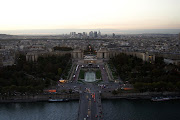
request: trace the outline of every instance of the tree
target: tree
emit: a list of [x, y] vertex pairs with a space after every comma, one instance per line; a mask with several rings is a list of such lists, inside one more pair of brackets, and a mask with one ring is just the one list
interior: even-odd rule
[[60, 68], [58, 68], [58, 75], [60, 76], [62, 73], [62, 69]]
[[113, 95], [117, 95], [118, 93], [118, 91], [117, 90], [113, 90], [112, 93]]
[[71, 58], [70, 54], [67, 54], [63, 56], [59, 56], [39, 57], [37, 62], [30, 62], [26, 61], [26, 57], [23, 55], [19, 55], [19, 57], [17, 59], [17, 64], [12, 66], [2, 67], [0, 69], [0, 92], [2, 93], [6, 93], [6, 95], [10, 95], [15, 92], [28, 93], [42, 92], [42, 91], [45, 87], [49, 87], [49, 85], [54, 85], [56, 82], [59, 78], [58, 74], [59, 75], [61, 75], [66, 66], [70, 60]]
[[69, 89], [69, 93], [71, 94], [72, 93], [72, 89]]

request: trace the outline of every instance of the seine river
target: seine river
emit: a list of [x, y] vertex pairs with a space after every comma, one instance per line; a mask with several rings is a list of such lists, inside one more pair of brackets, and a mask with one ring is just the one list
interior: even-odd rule
[[[103, 100], [102, 103], [104, 116], [104, 120], [180, 120], [180, 101], [176, 101], [156, 102], [152, 102], [149, 100], [127, 100], [121, 99], [123, 100]], [[78, 101], [70, 101], [72, 102], [51, 103], [46, 102], [28, 103], [0, 103], [0, 120], [76, 120], [78, 112]]]

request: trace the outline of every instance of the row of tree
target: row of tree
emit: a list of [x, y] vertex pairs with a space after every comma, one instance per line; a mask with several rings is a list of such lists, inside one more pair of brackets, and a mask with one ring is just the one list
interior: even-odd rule
[[130, 56], [124, 54], [120, 54], [110, 60], [109, 63], [114, 65], [117, 71], [117, 72], [124, 81], [128, 81], [132, 84], [134, 84], [134, 87], [140, 91], [175, 91], [180, 90], [179, 84], [180, 80], [180, 71], [179, 73], [180, 68], [179, 66], [171, 65], [173, 64], [168, 65], [164, 63], [163, 58], [159, 57], [156, 57], [156, 59], [154, 63], [144, 62], [140, 59], [136, 57]]
[[60, 77], [68, 64], [71, 60], [70, 61], [71, 57], [70, 54], [67, 54], [63, 56], [55, 56], [43, 57], [39, 57], [37, 62], [27, 62], [24, 55], [20, 55], [18, 59], [17, 58], [17, 63], [16, 65], [4, 67], [0, 68], [0, 93], [4, 94], [8, 95], [7, 94], [11, 95], [12, 93], [21, 92], [22, 94], [22, 90], [24, 92], [32, 93], [35, 92], [39, 92], [43, 90], [45, 88], [51, 85], [56, 84], [56, 81], [59, 80]]

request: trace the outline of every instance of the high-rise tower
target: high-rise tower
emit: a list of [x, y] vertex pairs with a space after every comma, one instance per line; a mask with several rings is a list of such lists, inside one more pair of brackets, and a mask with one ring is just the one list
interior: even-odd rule
[[101, 38], [101, 32], [99, 30], [98, 34], [98, 38]]
[[93, 31], [90, 31], [89, 34], [89, 38], [93, 38]]
[[97, 36], [97, 31], [94, 31], [94, 38], [97, 38], [98, 34]]

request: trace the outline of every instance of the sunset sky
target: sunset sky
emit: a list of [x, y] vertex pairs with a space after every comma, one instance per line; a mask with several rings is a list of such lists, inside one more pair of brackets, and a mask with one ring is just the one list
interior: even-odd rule
[[125, 30], [130, 29], [180, 29], [180, 0], [1, 0], [0, 5], [0, 30], [12, 30], [35, 29], [121, 29]]

